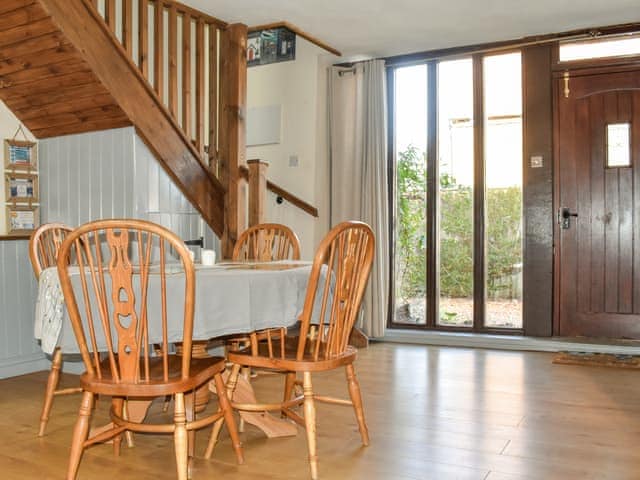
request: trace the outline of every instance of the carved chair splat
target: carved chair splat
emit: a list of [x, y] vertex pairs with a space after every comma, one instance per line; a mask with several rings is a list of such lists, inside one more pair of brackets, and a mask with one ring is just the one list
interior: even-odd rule
[[[139, 220], [103, 220], [86, 224], [73, 231], [62, 244], [57, 262], [61, 285], [73, 329], [86, 371], [81, 377], [83, 397], [73, 436], [67, 479], [75, 480], [84, 448], [113, 438], [116, 446], [124, 432], [173, 433], [178, 479], [188, 479], [194, 449], [195, 431], [220, 420], [226, 423], [238, 461], [242, 464], [243, 458], [237, 431], [221, 377], [226, 362], [223, 357], [192, 358], [192, 344], [195, 292], [195, 270], [185, 245], [175, 234], [156, 224]], [[174, 422], [170, 424], [147, 424], [127, 419], [123, 406], [126, 397], [154, 398], [168, 395], [174, 396]], [[95, 394], [111, 395], [115, 399], [110, 414], [114, 427], [89, 438], [89, 423]], [[195, 390], [213, 379], [221, 389], [218, 393], [220, 407], [217, 413], [196, 420], [193, 397]], [[169, 354], [169, 343], [177, 337], [184, 347], [181, 355]], [[150, 301], [159, 302], [159, 313], [149, 314]], [[77, 266], [72, 273], [68, 258], [77, 258]], [[159, 351], [149, 347], [151, 341], [160, 345]], [[171, 275], [172, 286], [169, 292], [167, 277]], [[149, 294], [152, 288], [157, 289], [157, 295]]]

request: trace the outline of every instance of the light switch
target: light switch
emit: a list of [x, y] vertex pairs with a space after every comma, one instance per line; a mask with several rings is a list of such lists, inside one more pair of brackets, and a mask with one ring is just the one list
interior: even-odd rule
[[298, 167], [299, 165], [299, 159], [297, 155], [290, 155], [289, 158], [289, 167]]
[[533, 168], [542, 168], [543, 166], [543, 156], [539, 155], [535, 155], [537, 156], [531, 156], [530, 161], [530, 167]]

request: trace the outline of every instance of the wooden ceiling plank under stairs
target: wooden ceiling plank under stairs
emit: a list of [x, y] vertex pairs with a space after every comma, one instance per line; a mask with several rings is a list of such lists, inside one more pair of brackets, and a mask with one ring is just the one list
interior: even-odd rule
[[[238, 161], [218, 159], [225, 154], [215, 146], [205, 148], [205, 143], [217, 143], [216, 120], [218, 105], [213, 105], [208, 138], [204, 138], [204, 99], [196, 98], [198, 125], [190, 125], [188, 114], [192, 93], [187, 91], [182, 127], [177, 118], [177, 109], [169, 110], [148, 79], [148, 42], [140, 42], [139, 63], [132, 60], [131, 13], [127, 10], [123, 15], [123, 45], [117, 37], [113, 18], [102, 18], [91, 0], [3, 0], [0, 6], [0, 98], [38, 139], [123, 127], [133, 125], [159, 162], [217, 235], [222, 236], [225, 230], [224, 200], [226, 188], [209, 169], [209, 156], [226, 169]], [[204, 28], [210, 26], [215, 37], [218, 28], [226, 28], [226, 24], [212, 17], [201, 14], [176, 2], [141, 0], [141, 4], [179, 12], [186, 27], [192, 17], [200, 30], [197, 45], [190, 47], [198, 50], [198, 96], [203, 90], [201, 57], [203, 53]], [[242, 154], [244, 145], [234, 149], [234, 155]], [[139, 27], [141, 32], [154, 26], [148, 23]], [[176, 79], [168, 78], [168, 82], [177, 84]], [[154, 21], [145, 15], [143, 21]]]

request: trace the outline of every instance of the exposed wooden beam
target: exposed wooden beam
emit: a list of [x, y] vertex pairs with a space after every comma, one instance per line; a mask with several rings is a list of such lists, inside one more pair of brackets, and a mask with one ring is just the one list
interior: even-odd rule
[[242, 24], [233, 24], [222, 32], [221, 50], [225, 52], [221, 67], [221, 77], [223, 92], [221, 96], [222, 101], [221, 110], [221, 121], [224, 134], [220, 136], [220, 169], [219, 174], [223, 185], [226, 191], [225, 200], [225, 227], [222, 239], [222, 250], [223, 258], [231, 258], [235, 243], [239, 235], [246, 227], [246, 201], [245, 192], [240, 178], [239, 167], [245, 164], [245, 145], [246, 141], [245, 130], [247, 87], [246, 45], [247, 41], [247, 26]]
[[635, 32], [640, 31], [640, 22], [631, 23], [600, 27], [594, 27], [578, 29], [557, 33], [530, 36], [509, 40], [446, 48], [393, 56], [385, 58], [386, 66], [393, 66], [409, 64], [431, 60], [461, 56], [468, 56], [473, 54], [488, 53], [510, 50], [531, 46], [546, 44], [558, 41], [585, 38], [589, 38]]

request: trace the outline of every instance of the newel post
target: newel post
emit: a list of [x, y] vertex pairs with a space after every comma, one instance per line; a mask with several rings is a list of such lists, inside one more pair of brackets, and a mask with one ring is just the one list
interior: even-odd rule
[[267, 192], [267, 176], [268, 162], [257, 159], [252, 159], [247, 161], [249, 173], [249, 225], [250, 227], [264, 222], [264, 217]]
[[220, 55], [221, 59], [220, 74], [221, 91], [220, 140], [220, 162], [219, 166], [221, 180], [226, 190], [225, 197], [225, 227], [221, 245], [223, 258], [231, 258], [234, 245], [240, 233], [246, 229], [246, 190], [244, 180], [240, 178], [239, 167], [245, 165], [246, 147], [246, 123], [247, 79], [246, 47], [247, 43], [247, 26], [243, 24], [234, 24], [228, 26], [221, 34]]

